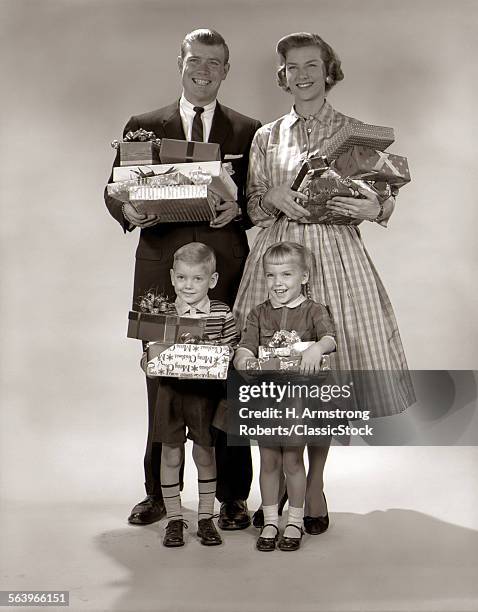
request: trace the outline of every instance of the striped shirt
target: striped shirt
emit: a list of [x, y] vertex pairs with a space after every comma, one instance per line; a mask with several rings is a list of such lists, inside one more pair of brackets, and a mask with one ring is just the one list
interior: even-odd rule
[[176, 310], [179, 316], [184, 316], [202, 318], [206, 318], [205, 334], [205, 338], [212, 341], [218, 341], [220, 344], [235, 347], [239, 341], [239, 337], [233, 316], [228, 306], [224, 303], [218, 300], [211, 300], [206, 296], [204, 300], [192, 307], [178, 297], [175, 302]]
[[327, 142], [336, 132], [349, 123], [357, 123], [357, 120], [335, 111], [326, 100], [313, 120], [307, 121], [298, 114], [293, 107], [290, 113], [270, 123], [265, 125], [256, 132], [251, 149], [249, 160], [249, 171], [247, 191], [248, 203], [248, 213], [253, 223], [263, 227], [271, 224], [271, 217], [265, 214], [259, 206], [259, 199], [268, 189], [287, 183], [291, 184], [304, 160], [315, 155], [323, 154]]

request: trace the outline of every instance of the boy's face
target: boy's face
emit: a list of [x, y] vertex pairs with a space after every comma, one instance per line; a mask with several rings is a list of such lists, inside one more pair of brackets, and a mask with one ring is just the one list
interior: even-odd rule
[[216, 286], [218, 278], [218, 272], [210, 272], [208, 266], [201, 264], [192, 264], [180, 261], [178, 261], [174, 264], [174, 268], [170, 270], [171, 276], [171, 281], [175, 289], [176, 295], [185, 301], [187, 304], [192, 305], [198, 304], [208, 293], [208, 291]]
[[287, 304], [297, 298], [301, 293], [302, 285], [308, 281], [309, 274], [301, 266], [298, 261], [292, 260], [290, 262], [278, 264], [266, 263], [264, 266], [265, 275], [269, 296], [281, 304]]

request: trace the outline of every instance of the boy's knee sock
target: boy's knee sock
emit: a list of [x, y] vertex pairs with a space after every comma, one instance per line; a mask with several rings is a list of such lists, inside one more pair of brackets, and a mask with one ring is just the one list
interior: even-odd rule
[[168, 485], [161, 485], [162, 494], [167, 514], [168, 520], [179, 520], [183, 519], [183, 515], [181, 507], [180, 490], [180, 482], [174, 484]]
[[198, 479], [199, 502], [198, 511], [198, 520], [212, 517], [214, 513], [214, 505], [216, 490], [216, 478], [209, 479]]
[[287, 521], [287, 525], [293, 525], [296, 527], [291, 527], [287, 526], [284, 532], [284, 537], [299, 538], [300, 536], [299, 529], [302, 530], [303, 519], [304, 515], [304, 507], [298, 508], [289, 506]]

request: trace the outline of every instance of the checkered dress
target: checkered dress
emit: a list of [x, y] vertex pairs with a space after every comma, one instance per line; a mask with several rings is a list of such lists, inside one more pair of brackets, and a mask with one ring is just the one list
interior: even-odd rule
[[288, 220], [285, 216], [272, 220], [258, 206], [259, 196], [272, 187], [287, 183], [291, 184], [304, 158], [314, 153], [320, 154], [328, 139], [347, 123], [355, 120], [338, 113], [326, 101], [309, 134], [305, 122], [294, 111], [263, 127], [256, 133], [251, 149], [248, 185], [248, 211], [253, 222], [263, 228], [253, 245], [247, 261], [234, 308], [234, 313], [239, 329], [243, 329], [248, 312], [268, 298], [261, 257], [270, 244], [287, 240], [297, 242], [309, 248], [314, 256], [309, 283], [311, 299], [329, 306], [337, 332], [337, 352], [335, 356], [335, 368], [343, 370], [365, 370], [400, 371], [376, 385], [376, 397], [370, 399], [367, 407], [375, 417], [400, 412], [416, 401], [397, 324], [389, 298], [362, 241], [358, 227], [354, 225], [301, 224]]

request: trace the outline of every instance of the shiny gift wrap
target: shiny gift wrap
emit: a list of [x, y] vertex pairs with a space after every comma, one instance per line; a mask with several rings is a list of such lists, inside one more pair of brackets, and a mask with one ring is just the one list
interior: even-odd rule
[[238, 196], [237, 187], [228, 171], [230, 166], [227, 162], [224, 164], [219, 161], [208, 161], [204, 162], [198, 162], [178, 163], [173, 165], [163, 164], [147, 166], [113, 167], [113, 181], [117, 182], [146, 176], [162, 175], [174, 172], [178, 172], [190, 179], [190, 183], [194, 183], [198, 174], [207, 174], [212, 178], [208, 188], [225, 201], [229, 200], [236, 201]]
[[335, 170], [341, 175], [345, 177], [351, 177], [374, 181], [382, 181], [394, 186], [399, 187], [411, 181], [407, 160], [405, 157], [376, 150], [362, 146], [355, 146], [343, 153], [335, 160], [334, 165]]
[[161, 223], [180, 222], [208, 222], [216, 217], [215, 205], [218, 200], [214, 193], [210, 192], [207, 185], [179, 185], [154, 187], [142, 185], [129, 189], [130, 202], [138, 212], [158, 215]]
[[190, 180], [185, 176], [178, 172], [171, 172], [160, 175], [144, 176], [140, 174], [135, 178], [108, 184], [107, 187], [107, 194], [123, 202], [130, 202], [130, 189], [140, 186], [148, 186], [153, 187], [177, 185], [186, 184], [190, 184]]

